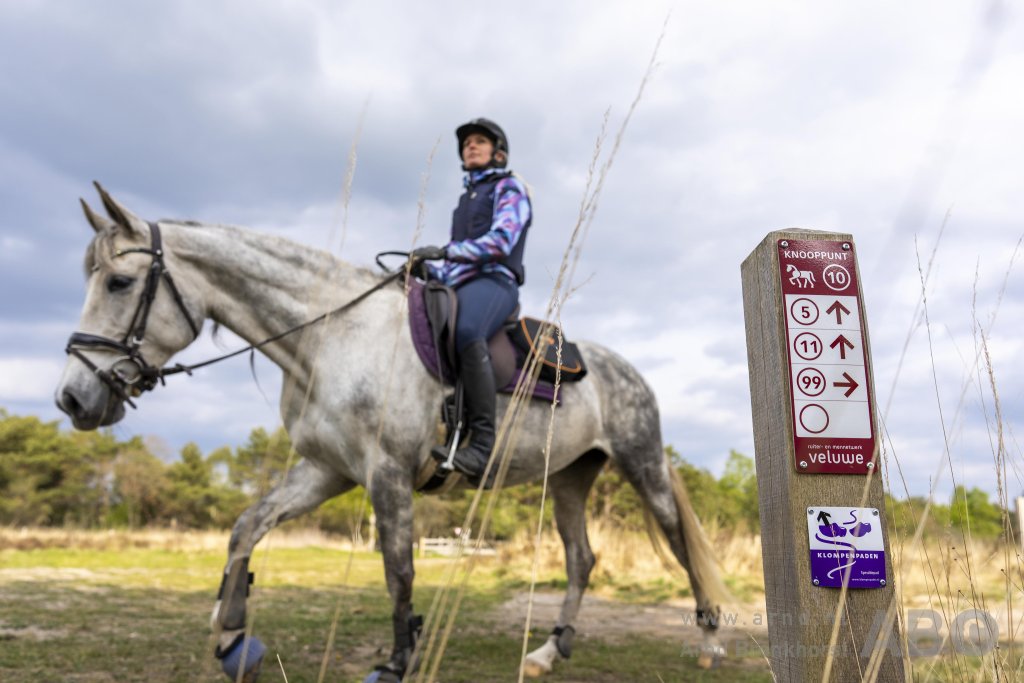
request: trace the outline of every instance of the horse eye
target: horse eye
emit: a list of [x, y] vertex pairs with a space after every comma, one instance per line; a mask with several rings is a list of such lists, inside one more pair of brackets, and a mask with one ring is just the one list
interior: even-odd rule
[[111, 275], [108, 279], [106, 284], [108, 292], [115, 293], [129, 288], [134, 283], [134, 278], [121, 275]]

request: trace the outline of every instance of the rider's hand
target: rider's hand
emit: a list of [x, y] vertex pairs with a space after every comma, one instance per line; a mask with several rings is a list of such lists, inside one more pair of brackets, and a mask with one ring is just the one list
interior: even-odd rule
[[410, 255], [410, 259], [414, 261], [441, 260], [446, 259], [446, 251], [444, 247], [430, 246], [422, 246], [413, 250]]

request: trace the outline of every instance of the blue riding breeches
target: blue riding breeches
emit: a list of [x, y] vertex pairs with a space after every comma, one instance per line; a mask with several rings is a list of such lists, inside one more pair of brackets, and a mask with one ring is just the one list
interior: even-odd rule
[[473, 342], [487, 340], [499, 330], [504, 322], [513, 312], [518, 302], [518, 285], [506, 276], [497, 273], [479, 276], [460, 285], [455, 289], [458, 300], [455, 340], [456, 340], [456, 351], [460, 353]]

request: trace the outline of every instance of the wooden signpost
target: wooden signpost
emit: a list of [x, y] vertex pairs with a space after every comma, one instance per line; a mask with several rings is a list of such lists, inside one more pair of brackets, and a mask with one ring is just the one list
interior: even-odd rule
[[794, 229], [769, 233], [741, 265], [762, 536], [770, 662], [777, 681], [905, 681], [905, 646], [895, 616], [898, 612], [878, 461], [879, 442], [866, 320], [852, 235]]

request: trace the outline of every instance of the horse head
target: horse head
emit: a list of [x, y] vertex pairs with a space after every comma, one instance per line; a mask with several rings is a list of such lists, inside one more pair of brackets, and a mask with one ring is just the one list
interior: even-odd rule
[[81, 199], [86, 218], [95, 233], [86, 251], [84, 263], [87, 287], [78, 329], [69, 340], [67, 361], [55, 394], [57, 406], [70, 417], [76, 428], [86, 430], [114, 424], [124, 417], [126, 403], [133, 405], [131, 398], [152, 387], [159, 377], [158, 370], [169, 358], [194, 340], [204, 317], [201, 303], [188, 288], [179, 288], [168, 275], [167, 263], [175, 264], [173, 257], [165, 252], [158, 227], [140, 219], [115, 200], [97, 182], [96, 186], [108, 217], [98, 214]]

